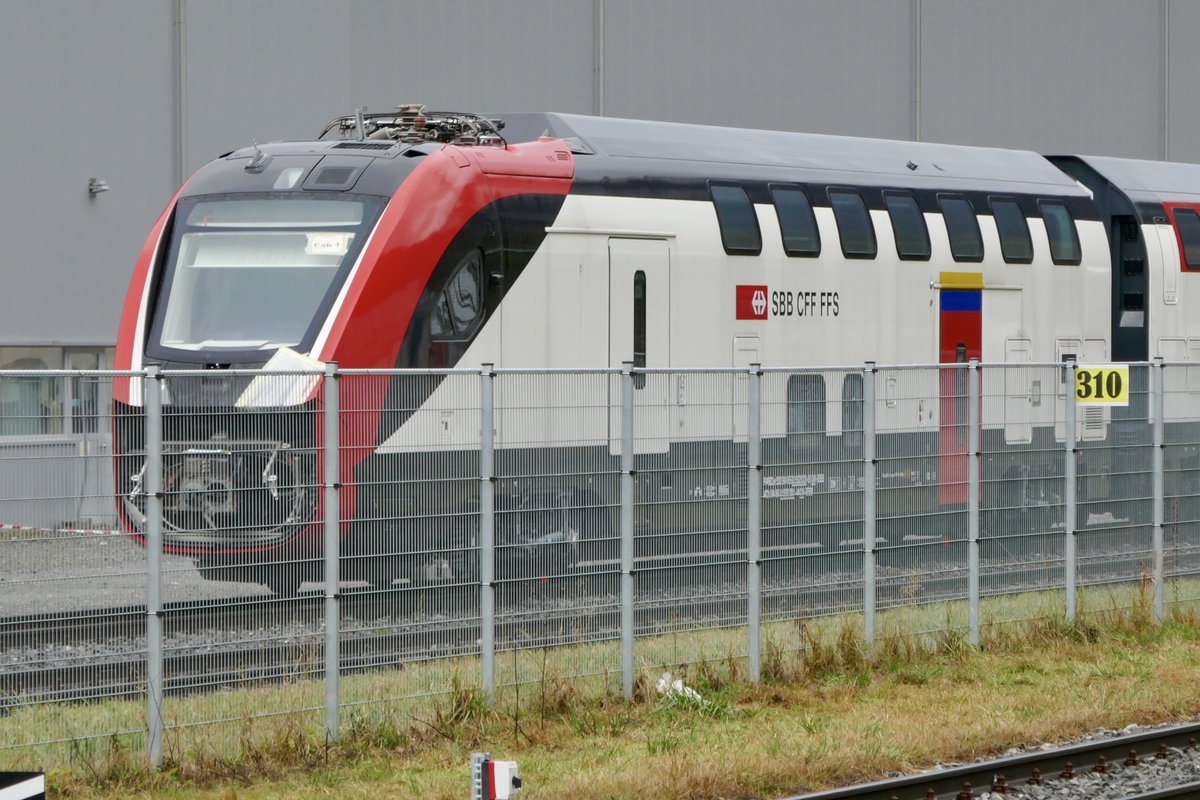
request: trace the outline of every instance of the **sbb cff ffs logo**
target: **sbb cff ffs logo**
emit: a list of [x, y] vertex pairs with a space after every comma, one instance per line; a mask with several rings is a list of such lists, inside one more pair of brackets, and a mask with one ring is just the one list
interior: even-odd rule
[[736, 285], [736, 320], [765, 320], [771, 317], [796, 317], [800, 318], [823, 317], [838, 317], [840, 313], [840, 297], [838, 291], [802, 290], [786, 290], [770, 291], [767, 285]]
[[736, 285], [736, 319], [764, 320], [768, 318], [768, 287], [764, 285]]

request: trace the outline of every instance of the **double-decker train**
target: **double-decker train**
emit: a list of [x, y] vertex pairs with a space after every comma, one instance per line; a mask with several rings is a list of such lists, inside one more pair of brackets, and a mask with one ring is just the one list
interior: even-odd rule
[[[883, 364], [1180, 360], [1200, 360], [1200, 242], [1200, 166], [1087, 156], [1046, 157], [1032, 152], [544, 113], [472, 115], [405, 106], [392, 113], [340, 117], [312, 141], [258, 144], [220, 156], [190, 177], [154, 225], [134, 269], [118, 336], [118, 369], [208, 370], [202, 377], [170, 379], [163, 398], [163, 542], [167, 552], [190, 555], [211, 579], [258, 579], [280, 592], [296, 588], [301, 564], [321, 553], [320, 458], [320, 380], [285, 400], [251, 400], [254, 378], [227, 371], [335, 361], [341, 369], [478, 367], [533, 368], [699, 368], [765, 366], [796, 368], [764, 401], [763, 442], [810, 464], [855, 464], [862, 375], [845, 374], [835, 386], [821, 369], [874, 361]], [[478, 420], [449, 401], [447, 383], [432, 376], [402, 375], [357, 383], [356, 411], [341, 422], [341, 513], [350, 573], [378, 582], [470, 579], [470, 535], [447, 520], [476, 502], [474, 490], [446, 491], [436, 481], [479, 450]], [[501, 500], [525, 511], [526, 540], [572, 544], [563, 569], [589, 561], [576, 545], [592, 540], [591, 562], [611, 554], [610, 517], [617, 453], [606, 430], [547, 435], [515, 426], [497, 433], [498, 459], [537, 450], [558, 475]], [[923, 460], [911, 495], [930, 508], [962, 508], [967, 492], [947, 474], [961, 467], [966, 410], [957, 373], [948, 369], [927, 402], [881, 404], [897, 431], [921, 414], [904, 447]], [[699, 464], [703, 449], [746, 442], [732, 419], [685, 405], [684, 381], [653, 372], [637, 378], [638, 401], [661, 408], [668, 425], [637, 448], [643, 463]], [[146, 521], [140, 384], [126, 380], [115, 389], [118, 504], [125, 524], [137, 535]], [[1054, 439], [1062, 411], [1050, 400], [1014, 430], [988, 432], [1025, 454]], [[680, 500], [658, 530], [702, 525], [679, 510], [691, 485], [737, 483], [705, 476], [643, 489]], [[807, 487], [810, 503], [781, 504], [763, 517], [786, 537], [788, 516], [832, 513], [820, 500], [834, 480]], [[1083, 439], [1110, 436], [1106, 415], [1080, 419]], [[425, 410], [450, 433], [431, 446]], [[829, 415], [796, 412], [806, 402], [834, 409]], [[988, 468], [1000, 476], [1013, 467], [1001, 458]]]

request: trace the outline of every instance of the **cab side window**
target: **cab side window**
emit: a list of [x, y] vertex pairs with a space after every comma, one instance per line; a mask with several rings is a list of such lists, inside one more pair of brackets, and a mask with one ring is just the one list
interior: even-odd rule
[[431, 318], [431, 334], [434, 338], [453, 339], [466, 337], [481, 319], [483, 311], [482, 252], [475, 248], [462, 259], [442, 291], [438, 293]]

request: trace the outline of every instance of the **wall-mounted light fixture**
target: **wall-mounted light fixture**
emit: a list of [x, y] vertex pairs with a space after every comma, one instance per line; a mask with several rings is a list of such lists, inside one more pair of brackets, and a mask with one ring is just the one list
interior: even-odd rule
[[94, 198], [100, 193], [108, 191], [111, 188], [105, 180], [97, 178], [89, 178], [88, 180], [87, 189], [89, 197]]

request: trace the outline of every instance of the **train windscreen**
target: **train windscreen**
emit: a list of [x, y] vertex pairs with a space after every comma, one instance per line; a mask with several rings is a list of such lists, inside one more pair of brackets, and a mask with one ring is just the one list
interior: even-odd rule
[[152, 350], [258, 352], [287, 347], [302, 349], [315, 336], [320, 314], [331, 304], [377, 218], [383, 199], [359, 196], [322, 197], [273, 195], [188, 198], [180, 201], [149, 343]]

